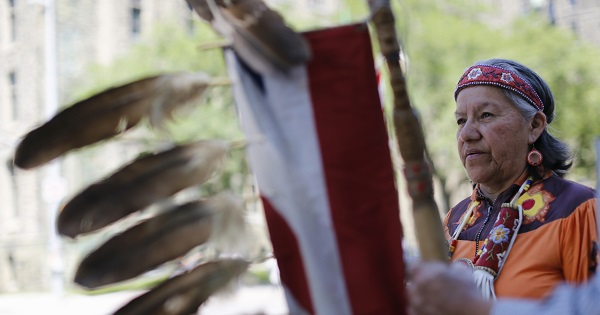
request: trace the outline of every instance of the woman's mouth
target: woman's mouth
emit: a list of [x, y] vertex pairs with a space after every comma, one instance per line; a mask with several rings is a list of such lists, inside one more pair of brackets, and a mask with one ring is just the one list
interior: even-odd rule
[[465, 157], [466, 162], [467, 161], [474, 160], [481, 156], [484, 153], [480, 152], [468, 152]]

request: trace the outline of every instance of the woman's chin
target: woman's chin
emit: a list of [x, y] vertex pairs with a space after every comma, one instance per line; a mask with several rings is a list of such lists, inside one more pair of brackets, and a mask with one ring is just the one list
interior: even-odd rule
[[482, 170], [467, 170], [468, 177], [469, 177], [472, 182], [477, 183], [482, 183], [486, 178], [490, 178], [493, 174], [489, 174], [489, 170], [486, 172], [482, 172]]

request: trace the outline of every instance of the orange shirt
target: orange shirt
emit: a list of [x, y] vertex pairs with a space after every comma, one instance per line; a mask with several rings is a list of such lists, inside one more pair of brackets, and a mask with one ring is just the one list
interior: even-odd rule
[[[553, 176], [533, 183], [530, 189], [516, 202], [524, 208], [524, 221], [502, 269], [494, 284], [496, 297], [531, 298], [544, 298], [561, 282], [579, 283], [584, 282], [592, 276], [595, 271], [598, 259], [596, 212], [596, 202], [593, 189]], [[475, 219], [460, 233], [451, 261], [463, 258], [473, 259], [475, 255], [476, 235], [482, 229], [480, 238], [482, 242], [494, 223], [493, 219], [482, 227], [489, 204], [487, 200], [481, 200], [481, 205], [474, 211]], [[474, 195], [462, 201], [449, 212], [444, 223], [447, 239], [453, 233], [470, 203], [478, 198]], [[501, 194], [498, 199], [512, 197]]]

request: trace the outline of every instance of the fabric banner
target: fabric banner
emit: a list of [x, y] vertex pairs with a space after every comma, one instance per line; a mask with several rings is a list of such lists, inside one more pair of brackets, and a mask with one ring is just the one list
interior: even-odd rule
[[386, 127], [379, 97], [370, 35], [366, 24], [355, 24], [304, 33], [312, 49], [313, 57], [307, 65], [293, 69], [291, 73], [262, 75], [252, 71], [231, 51], [226, 51], [226, 58], [242, 128], [246, 134], [248, 159], [262, 198], [270, 235], [291, 314], [323, 314], [327, 315], [364, 314], [405, 314], [404, 271], [399, 204]]

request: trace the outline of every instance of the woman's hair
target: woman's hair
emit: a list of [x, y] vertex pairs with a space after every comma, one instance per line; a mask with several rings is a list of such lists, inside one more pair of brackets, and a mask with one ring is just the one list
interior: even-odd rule
[[[535, 148], [542, 153], [543, 157], [542, 166], [546, 169], [551, 170], [560, 176], [564, 177], [572, 165], [573, 154], [569, 146], [564, 142], [551, 135], [546, 127], [534, 144]], [[544, 107], [543, 112], [546, 116], [548, 125], [554, 120], [554, 111], [555, 107], [554, 100], [551, 90], [544, 80], [529, 68], [515, 61], [503, 59], [490, 59], [476, 63], [478, 64], [491, 65], [503, 68], [515, 73], [528, 82], [539, 96], [543, 103]], [[524, 119], [528, 121], [532, 119], [539, 109], [534, 107], [518, 93], [501, 87], [500, 91], [510, 99], [520, 112]], [[535, 167], [528, 165], [533, 174], [537, 174]]]

